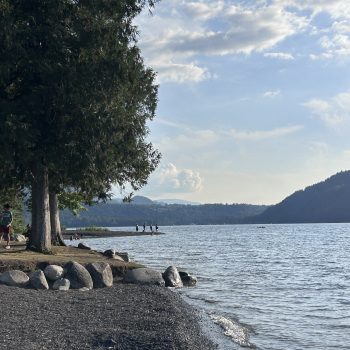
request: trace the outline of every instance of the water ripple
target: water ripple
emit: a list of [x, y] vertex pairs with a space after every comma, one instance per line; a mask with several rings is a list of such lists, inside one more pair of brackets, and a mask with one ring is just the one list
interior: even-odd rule
[[268, 350], [309, 350], [349, 349], [350, 339], [350, 224], [304, 224], [302, 225], [265, 225], [264, 231], [253, 225], [202, 226], [177, 226], [160, 228], [167, 235], [99, 239], [89, 241], [90, 245], [101, 250], [111, 248], [121, 251], [127, 251], [133, 259], [162, 271], [169, 265], [177, 265], [198, 277], [198, 284], [196, 288], [187, 288], [180, 291], [196, 306], [215, 316], [212, 320], [220, 324], [222, 337], [231, 339], [232, 346], [226, 346], [224, 341], [219, 343], [219, 349], [228, 349], [255, 344], [257, 349]]

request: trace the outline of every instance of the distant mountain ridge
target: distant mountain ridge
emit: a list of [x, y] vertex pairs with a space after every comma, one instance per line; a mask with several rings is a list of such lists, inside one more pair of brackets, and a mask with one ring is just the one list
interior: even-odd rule
[[307, 187], [303, 190], [297, 191], [283, 200], [283, 201], [275, 205], [269, 207], [263, 212], [257, 216], [245, 219], [246, 222], [259, 223], [325, 223], [350, 222], [350, 171], [342, 171], [321, 182]]
[[[199, 205], [202, 203], [178, 199], [162, 199], [152, 200], [148, 197], [142, 196], [137, 195], [137, 196], [132, 197], [130, 204], [144, 205], [163, 204], [171, 204], [190, 205]], [[119, 198], [115, 198], [111, 200], [111, 203], [117, 204], [116, 203], [120, 204], [123, 203], [123, 199]]]
[[243, 218], [254, 216], [264, 211], [266, 206], [242, 204], [212, 204], [194, 205], [172, 204], [158, 203], [140, 198], [130, 203], [113, 202], [103, 203], [89, 207], [77, 216], [72, 215], [68, 210], [61, 211], [61, 221], [64, 226], [69, 227], [104, 226], [108, 227], [117, 226], [130, 226], [141, 225], [145, 223], [148, 225], [152, 224], [165, 225], [215, 224], [236, 224], [242, 222]]
[[77, 217], [74, 216], [66, 210], [60, 213], [63, 225], [67, 227], [100, 226], [130, 226], [146, 224], [172, 225], [207, 224], [256, 224], [279, 223], [313, 223], [350, 222], [350, 171], [342, 171], [319, 183], [307, 187], [292, 194], [279, 203], [272, 206], [241, 204], [201, 204], [197, 205], [181, 204], [168, 204], [152, 200], [142, 196], [134, 196], [132, 203], [123, 203], [121, 199], [115, 199], [110, 202], [89, 207]]
[[197, 202], [190, 201], [178, 199], [158, 199], [154, 201], [158, 203], [171, 204], [189, 205], [201, 205], [201, 203]]

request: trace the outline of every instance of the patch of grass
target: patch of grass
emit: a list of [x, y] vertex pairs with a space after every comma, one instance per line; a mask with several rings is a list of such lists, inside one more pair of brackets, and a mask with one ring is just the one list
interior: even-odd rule
[[56, 246], [52, 247], [52, 254], [48, 255], [26, 250], [25, 251], [25, 246], [16, 245], [12, 245], [11, 250], [1, 251], [0, 258], [0, 272], [1, 272], [11, 269], [19, 269], [26, 272], [33, 271], [39, 268], [43, 268], [49, 264], [54, 264], [62, 266], [71, 261], [75, 261], [83, 265], [95, 262], [107, 262], [111, 266], [114, 276], [122, 276], [127, 270], [142, 267], [142, 265], [132, 262], [125, 262], [112, 259], [107, 257], [96, 251], [80, 249], [75, 247], [66, 247]]
[[111, 231], [107, 228], [93, 226], [89, 226], [91, 227], [86, 227], [82, 229], [79, 229], [79, 231]]

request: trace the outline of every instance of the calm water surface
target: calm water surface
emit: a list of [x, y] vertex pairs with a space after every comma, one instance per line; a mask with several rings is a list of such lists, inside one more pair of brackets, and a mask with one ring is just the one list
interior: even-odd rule
[[[184, 269], [198, 277], [198, 286], [194, 288], [185, 288], [180, 291], [187, 300], [202, 311], [205, 328], [219, 344], [219, 349], [241, 349], [245, 347], [270, 350], [323, 349], [350, 349], [350, 224], [304, 224], [302, 225], [267, 225], [263, 228], [252, 225], [199, 226], [173, 226], [159, 228], [166, 235], [97, 239], [88, 240], [91, 246], [98, 249], [114, 248], [119, 251], [128, 251], [131, 258], [148, 266], [163, 271], [170, 265], [175, 265]], [[112, 228], [118, 230], [123, 228]]]

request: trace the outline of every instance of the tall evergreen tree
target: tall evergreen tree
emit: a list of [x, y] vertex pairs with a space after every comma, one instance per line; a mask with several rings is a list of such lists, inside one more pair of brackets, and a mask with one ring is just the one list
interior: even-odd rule
[[107, 196], [112, 184], [117, 183], [122, 186], [129, 182], [136, 189], [146, 184], [148, 176], [157, 166], [160, 155], [146, 139], [148, 133], [147, 121], [154, 117], [157, 101], [157, 87], [154, 83], [154, 71], [145, 67], [137, 43], [137, 29], [131, 22], [145, 6], [153, 6], [153, 2], [144, 0], [0, 0], [0, 57], [0, 129], [4, 137], [0, 137], [0, 146], [3, 152], [0, 158], [7, 165], [0, 176], [5, 181], [17, 180], [23, 186], [31, 187], [32, 194], [32, 246], [41, 251], [51, 250], [51, 230], [49, 204], [49, 193], [54, 196], [65, 188], [71, 188], [88, 198], [103, 198]]

